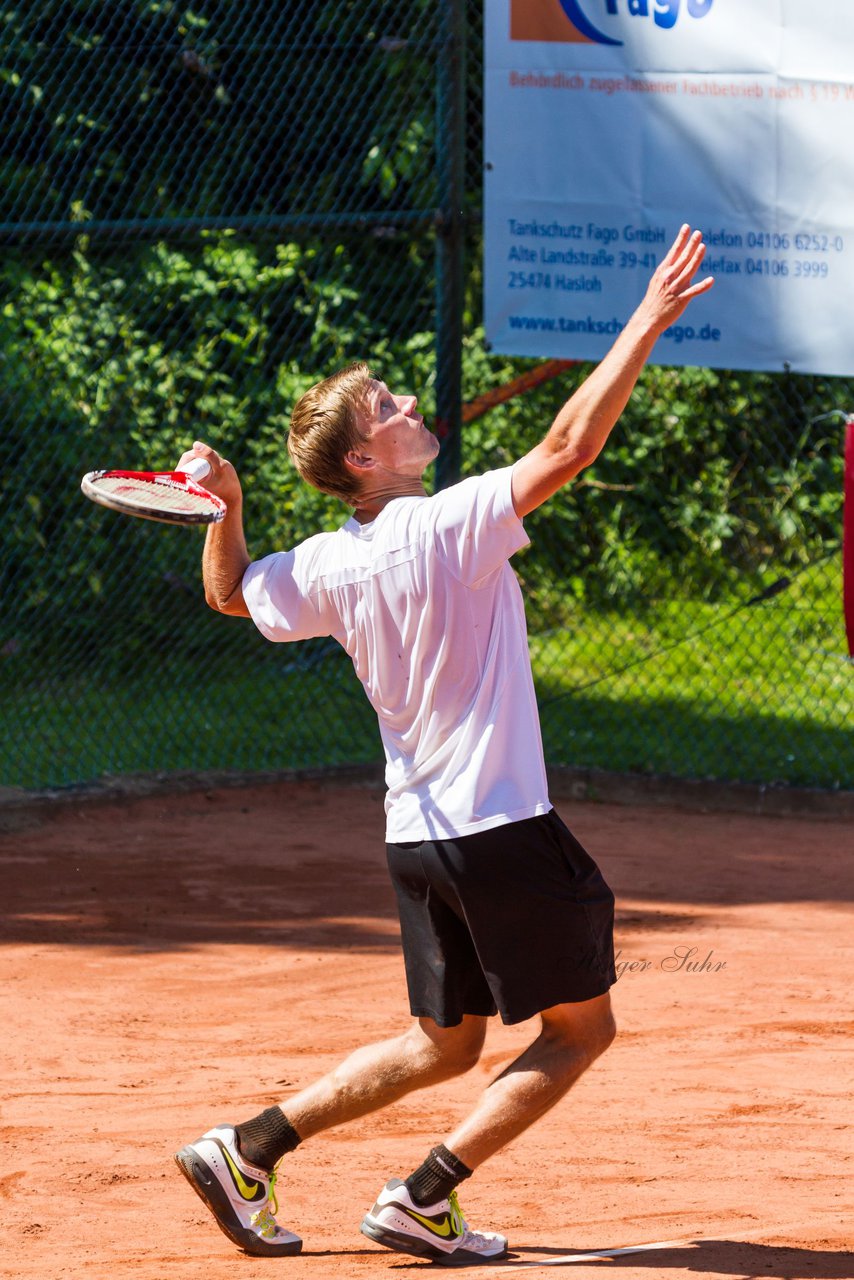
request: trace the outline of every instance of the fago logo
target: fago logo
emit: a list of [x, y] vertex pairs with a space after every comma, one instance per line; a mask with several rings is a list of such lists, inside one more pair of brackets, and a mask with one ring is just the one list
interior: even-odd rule
[[577, 43], [591, 43], [614, 46], [623, 45], [627, 19], [647, 19], [663, 30], [672, 29], [683, 14], [694, 19], [705, 17], [712, 8], [714, 0], [511, 0], [511, 39]]

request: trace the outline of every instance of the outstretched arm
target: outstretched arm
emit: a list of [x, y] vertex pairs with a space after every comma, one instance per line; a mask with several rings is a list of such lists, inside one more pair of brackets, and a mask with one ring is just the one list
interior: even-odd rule
[[242, 508], [242, 491], [235, 468], [208, 445], [197, 442], [192, 450], [184, 454], [178, 464], [177, 470], [192, 458], [204, 457], [211, 464], [211, 472], [203, 481], [205, 487], [222, 498], [227, 503], [227, 513], [222, 522], [208, 526], [202, 561], [204, 589], [207, 603], [216, 610], [231, 615], [249, 617], [250, 613], [245, 603], [242, 590], [243, 575], [250, 562], [243, 529]]
[[512, 493], [515, 510], [521, 518], [539, 506], [597, 457], [624, 408], [643, 367], [660, 335], [679, 318], [691, 300], [713, 286], [712, 276], [693, 283], [706, 249], [699, 231], [692, 233], [686, 224], [652, 277], [645, 297], [603, 360], [561, 409], [544, 439], [513, 466]]

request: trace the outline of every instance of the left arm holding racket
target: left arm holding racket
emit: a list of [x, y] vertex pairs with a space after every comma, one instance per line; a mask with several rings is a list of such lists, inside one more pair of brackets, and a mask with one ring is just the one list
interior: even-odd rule
[[227, 511], [222, 520], [208, 526], [203, 556], [203, 578], [206, 601], [215, 610], [229, 615], [249, 617], [249, 611], [244, 601], [242, 590], [243, 575], [250, 562], [243, 529], [241, 486], [234, 466], [206, 444], [197, 441], [192, 450], [182, 455], [176, 470], [182, 470], [190, 463], [202, 459], [209, 464], [210, 470], [203, 480], [205, 488], [226, 502]]

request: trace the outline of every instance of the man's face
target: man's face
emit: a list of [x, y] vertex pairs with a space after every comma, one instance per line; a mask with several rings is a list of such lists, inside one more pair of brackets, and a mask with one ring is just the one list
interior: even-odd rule
[[420, 476], [438, 454], [439, 442], [435, 435], [426, 428], [422, 415], [416, 412], [417, 399], [410, 395], [403, 396], [393, 395], [382, 381], [372, 380], [365, 412], [360, 423], [361, 430], [366, 439], [363, 450], [380, 467], [395, 474]]

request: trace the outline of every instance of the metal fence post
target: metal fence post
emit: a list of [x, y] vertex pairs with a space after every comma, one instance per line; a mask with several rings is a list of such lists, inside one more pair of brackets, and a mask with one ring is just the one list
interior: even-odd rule
[[439, 190], [436, 249], [436, 394], [437, 432], [442, 442], [436, 465], [436, 488], [443, 488], [459, 479], [461, 459], [462, 350], [464, 294], [465, 80], [465, 56], [466, 34], [465, 0], [441, 0], [439, 52], [437, 82], [437, 162]]

